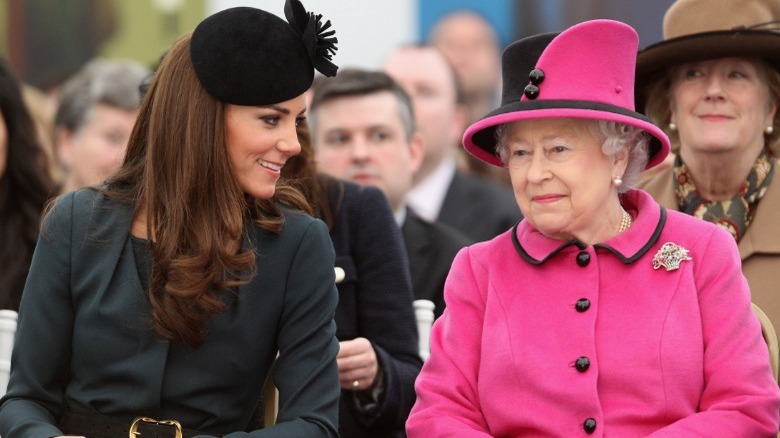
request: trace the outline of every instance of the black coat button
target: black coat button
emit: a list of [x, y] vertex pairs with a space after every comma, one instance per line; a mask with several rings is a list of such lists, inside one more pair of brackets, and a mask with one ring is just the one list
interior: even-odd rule
[[589, 358], [583, 356], [578, 358], [575, 363], [576, 370], [582, 373], [588, 370], [590, 365], [590, 361]]
[[577, 253], [576, 261], [577, 263], [580, 267], [584, 267], [588, 265], [590, 261], [590, 256], [588, 252], [584, 251]]
[[594, 418], [589, 418], [584, 421], [583, 425], [583, 429], [584, 429], [586, 433], [591, 434], [595, 431], [597, 424]]
[[590, 300], [589, 300], [585, 298], [581, 298], [576, 302], [575, 307], [577, 311], [581, 313], [587, 311], [589, 308], [591, 304]]

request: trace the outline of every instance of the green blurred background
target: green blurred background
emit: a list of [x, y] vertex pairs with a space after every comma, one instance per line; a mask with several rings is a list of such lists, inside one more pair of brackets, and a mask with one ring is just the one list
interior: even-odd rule
[[205, 16], [205, 0], [0, 0], [0, 22], [4, 31], [0, 34], [0, 54], [10, 62], [12, 67], [23, 81], [43, 91], [52, 90], [89, 60], [96, 56], [115, 58], [130, 58], [141, 62], [151, 67], [179, 36], [192, 30]]

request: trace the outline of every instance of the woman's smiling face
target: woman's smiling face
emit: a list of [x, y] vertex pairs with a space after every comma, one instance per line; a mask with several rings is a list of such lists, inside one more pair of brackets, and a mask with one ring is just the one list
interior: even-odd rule
[[272, 197], [283, 166], [289, 158], [299, 153], [301, 148], [297, 134], [296, 127], [304, 118], [306, 103], [304, 96], [300, 96], [281, 103], [258, 107], [227, 104], [225, 108], [226, 140], [227, 153], [235, 179], [244, 192], [256, 198], [267, 199]]
[[672, 120], [677, 126], [682, 148], [701, 153], [718, 153], [730, 151], [759, 151], [764, 144], [764, 128], [772, 125], [776, 107], [770, 95], [766, 74], [757, 61], [744, 58], [721, 58], [712, 60], [683, 64], [673, 69], [670, 91]]

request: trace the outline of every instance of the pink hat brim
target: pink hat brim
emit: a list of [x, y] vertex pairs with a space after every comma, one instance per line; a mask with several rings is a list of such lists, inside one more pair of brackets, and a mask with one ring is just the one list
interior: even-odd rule
[[663, 161], [670, 151], [670, 142], [666, 134], [657, 126], [651, 122], [643, 120], [644, 116], [637, 113], [631, 114], [622, 114], [615, 112], [596, 109], [561, 107], [563, 108], [546, 108], [514, 111], [510, 111], [488, 116], [474, 123], [466, 129], [463, 138], [463, 145], [468, 152], [477, 158], [490, 164], [500, 167], [504, 166], [500, 158], [496, 153], [492, 154], [485, 149], [479, 146], [473, 141], [473, 137], [477, 134], [494, 136], [495, 129], [498, 125], [523, 120], [535, 119], [568, 118], [595, 120], [602, 120], [621, 123], [641, 129], [650, 134], [655, 140], [656, 151], [651, 144], [651, 154], [645, 169], [649, 169]]

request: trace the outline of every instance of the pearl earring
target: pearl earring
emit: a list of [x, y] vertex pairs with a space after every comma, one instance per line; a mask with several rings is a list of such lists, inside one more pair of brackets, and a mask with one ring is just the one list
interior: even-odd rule
[[616, 176], [613, 180], [615, 186], [619, 188], [620, 187], [622, 186], [623, 182], [622, 177], [620, 176]]
[[765, 132], [766, 135], [772, 135], [774, 131], [774, 127], [771, 125], [770, 125], [766, 127], [764, 132]]
[[668, 125], [669, 130], [674, 131], [678, 130], [677, 129], [677, 127], [675, 123], [674, 122], [670, 122]]

